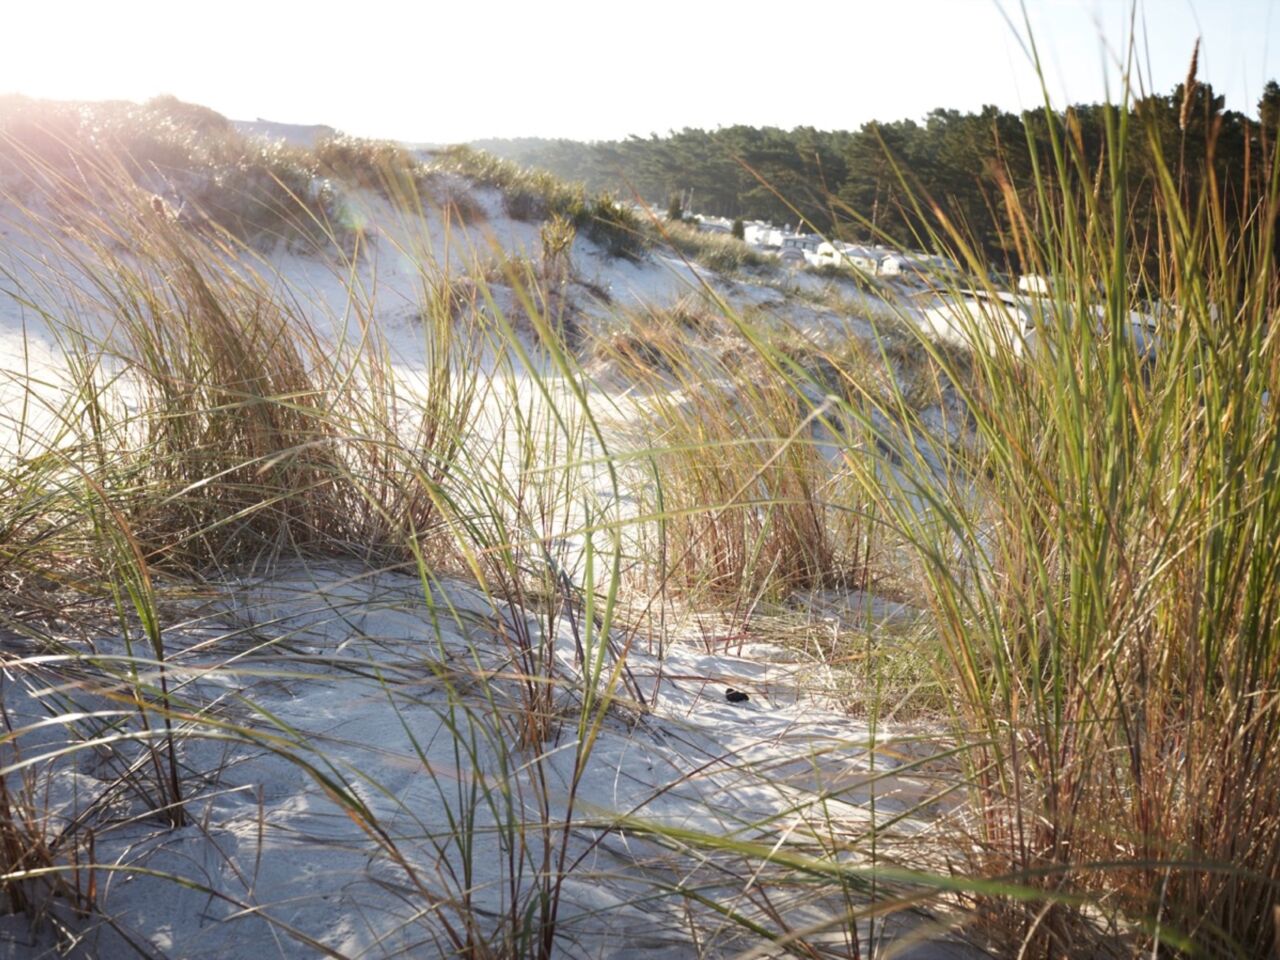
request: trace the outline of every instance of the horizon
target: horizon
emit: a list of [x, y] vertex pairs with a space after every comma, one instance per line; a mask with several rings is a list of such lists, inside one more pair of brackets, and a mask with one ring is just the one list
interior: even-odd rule
[[[600, 19], [598, 9], [575, 0], [530, 7], [501, 2], [477, 11], [452, 9], [401, 13], [376, 0], [360, 20], [330, 20], [314, 7], [306, 16], [274, 6], [263, 9], [231, 0], [212, 19], [205, 10], [172, 10], [150, 0], [104, 7], [68, 0], [10, 12], [25, 43], [0, 61], [0, 91], [49, 100], [144, 100], [167, 94], [212, 108], [232, 119], [327, 125], [353, 135], [432, 144], [530, 137], [596, 141], [738, 125], [853, 130], [872, 120], [920, 119], [935, 108], [976, 111], [988, 103], [1012, 112], [1044, 105], [1025, 40], [1021, 7], [992, 0], [914, 0], [890, 10], [880, 6], [822, 12], [819, 32], [811, 15], [735, 20], [731, 6], [717, 1], [686, 10], [670, 0], [658, 0], [643, 17]], [[1226, 108], [1252, 116], [1265, 82], [1280, 72], [1270, 64], [1272, 41], [1280, 38], [1274, 0], [1147, 0], [1135, 7], [1127, 0], [1027, 0], [1026, 15], [1042, 58], [1044, 79], [1054, 106], [1119, 98], [1122, 61], [1131, 38], [1140, 93], [1167, 93], [1183, 80], [1196, 38], [1201, 37], [1198, 78], [1226, 98]], [[223, 68], [219, 54], [244, 63], [246, 51], [252, 63], [273, 67], [271, 78]]]

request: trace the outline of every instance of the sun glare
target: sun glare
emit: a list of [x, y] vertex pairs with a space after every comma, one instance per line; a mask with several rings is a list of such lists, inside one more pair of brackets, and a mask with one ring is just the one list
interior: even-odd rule
[[[405, 5], [374, 0], [355, 14], [349, 5], [252, 3], [65, 2], [6, 4], [6, 35], [15, 38], [0, 61], [0, 90], [61, 99], [144, 99], [167, 92], [233, 116], [329, 124], [356, 133], [438, 143], [490, 136], [542, 135], [595, 139], [737, 123], [851, 129], [872, 118], [918, 117], [939, 104], [974, 110], [986, 102], [1015, 110], [1039, 103], [1039, 83], [1009, 22], [1022, 29], [1018, 6], [978, 0], [914, 0], [910, 3], [829, 5], [821, 11], [750, 10], [738, 4], [655, 2], [642, 8], [579, 2]], [[1266, 43], [1255, 42], [1275, 29], [1270, 0], [1202, 3], [1180, 0], [1148, 0], [1138, 6], [1140, 67], [1150, 67], [1156, 89], [1174, 84], [1196, 37], [1203, 34], [1202, 71], [1235, 109], [1247, 110], [1266, 76]], [[1114, 81], [1119, 71], [1102, 50], [1124, 48], [1130, 4], [1117, 0], [1030, 0], [1026, 6], [1042, 47], [1051, 93], [1064, 101], [1102, 98], [1104, 65]]]

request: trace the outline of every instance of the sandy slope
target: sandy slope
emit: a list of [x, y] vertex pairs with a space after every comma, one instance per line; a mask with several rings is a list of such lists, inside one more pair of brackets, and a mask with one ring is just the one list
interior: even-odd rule
[[[512, 796], [518, 821], [563, 821], [579, 740], [569, 709], [555, 736], [520, 770], [503, 770], [491, 738], [507, 735], [480, 694], [444, 682], [452, 662], [502, 671], [513, 613], [458, 581], [435, 585], [431, 610], [415, 577], [348, 566], [282, 569], [268, 579], [223, 585], [169, 635], [174, 682], [191, 705], [218, 704], [213, 714], [287, 743], [367, 802], [429, 889], [448, 902], [462, 885], [440, 861], [465, 859], [441, 839], [470, 807], [463, 793], [478, 782]], [[647, 821], [720, 837], [810, 849], [804, 834], [816, 827], [847, 841], [865, 831], [873, 806], [880, 821], [904, 816], [891, 833], [916, 836], [931, 829], [930, 781], [919, 771], [892, 773], [914, 756], [911, 730], [881, 728], [872, 757], [870, 732], [820, 695], [820, 666], [761, 643], [730, 653], [713, 637], [705, 649], [676, 644], [660, 662], [639, 646], [629, 660], [650, 707], [624, 701], [609, 709], [575, 797], [569, 857], [579, 863], [565, 887], [562, 936], [585, 955], [695, 955], [682, 911], [649, 900], [654, 888], [679, 880], [733, 898], [737, 860], [728, 853], [720, 864], [686, 860], [645, 837]], [[97, 838], [97, 855], [121, 871], [101, 880], [101, 909], [169, 955], [189, 957], [249, 956], [238, 951], [249, 939], [287, 956], [309, 954], [245, 910], [259, 910], [348, 956], [398, 952], [440, 932], [405, 874], [296, 763], [269, 750], [191, 739], [182, 751], [185, 764], [210, 774], [188, 805], [196, 823], [170, 832], [128, 793], [107, 799], [112, 816]], [[68, 812], [98, 801], [115, 772], [85, 752], [51, 780], [52, 806]], [[475, 906], [498, 915], [506, 909], [504, 839], [482, 834], [471, 854]], [[10, 681], [4, 693], [16, 727], [39, 719], [48, 691]], [[792, 923], [840, 914], [840, 899], [804, 896], [789, 908]], [[700, 935], [725, 950], [747, 945], [731, 927], [704, 915]], [[556, 623], [558, 671], [577, 676], [571, 623]], [[461, 763], [448, 723], [477, 740], [476, 758]], [[207, 889], [184, 890], [141, 869], [188, 876]], [[550, 809], [542, 813], [532, 801], [534, 778], [546, 778]], [[499, 683], [498, 715], [516, 706], [516, 685]], [[98, 655], [124, 654], [118, 639], [103, 637]], [[727, 687], [750, 692], [748, 703], [726, 703]], [[480, 802], [477, 819], [492, 824], [501, 815]], [[47, 749], [62, 743], [61, 729], [45, 731]], [[23, 738], [28, 757], [40, 749], [38, 735]], [[103, 928], [97, 943], [109, 952], [115, 938]], [[111, 708], [77, 695], [81, 709]], [[817, 797], [836, 792], [819, 810]]]
[[[575, 761], [588, 731], [575, 728], [580, 668], [571, 620], [525, 624], [534, 640], [552, 630], [556, 675], [565, 679], [555, 733], [511, 769], [507, 719], [519, 708], [521, 684], [511, 678], [510, 643], [521, 615], [456, 580], [424, 586], [411, 575], [342, 565], [280, 569], [268, 577], [203, 585], [194, 601], [179, 584], [167, 589], [175, 624], [165, 632], [182, 698], [258, 739], [258, 747], [217, 738], [218, 725], [204, 721], [182, 747], [193, 823], [166, 830], [140, 796], [121, 788], [104, 752], [83, 749], [61, 760], [35, 763], [51, 808], [63, 823], [91, 808], [102, 823], [96, 833], [100, 911], [119, 927], [89, 921], [84, 955], [130, 956], [129, 938], [162, 956], [240, 958], [317, 955], [309, 940], [343, 956], [432, 955], [449, 947], [444, 922], [458, 924], [461, 900], [489, 931], [531, 894], [546, 842], [574, 866], [564, 883], [559, 945], [566, 956], [728, 955], [758, 943], [721, 916], [670, 893], [692, 888], [751, 917], [766, 918], [762, 881], [783, 881], [788, 870], [771, 866], [766, 878], [732, 851], [695, 853], [651, 836], [649, 825], [812, 853], [824, 844], [843, 844], [849, 863], [864, 857], [868, 823], [886, 824], [880, 857], [900, 838], [927, 838], [940, 814], [912, 730], [854, 724], [825, 694], [824, 667], [789, 651], [710, 630], [657, 652], [646, 638], [621, 635], [643, 704], [625, 694], [607, 709], [575, 788]], [[354, 271], [287, 249], [267, 254], [268, 269], [335, 337], [352, 336], [350, 297], [366, 301], [406, 378], [422, 368], [420, 257], [430, 254], [440, 270], [473, 258], [538, 255], [538, 227], [504, 218], [498, 197], [481, 195], [490, 216], [473, 230], [444, 233], [438, 220], [405, 224], [375, 197], [363, 197], [372, 243]], [[832, 337], [857, 335], [860, 321], [814, 306], [786, 289], [821, 282], [812, 277], [758, 283], [717, 279], [663, 254], [639, 263], [610, 260], [581, 238], [574, 246], [578, 308], [602, 325], [621, 308], [661, 306], [710, 287], [731, 302]], [[56, 328], [14, 294], [36, 296], [58, 252], [23, 233], [17, 211], [5, 209], [4, 293], [0, 295], [0, 380], [6, 456], [20, 454], [15, 426], [31, 380], [53, 395], [65, 388]], [[119, 704], [62, 683], [56, 662], [36, 670], [4, 675], [3, 697], [17, 728], [69, 707], [100, 712], [103, 737]], [[840, 917], [848, 906], [835, 888], [780, 885], [770, 906], [798, 926]], [[34, 956], [49, 939], [9, 917], [0, 924], [0, 956]], [[65, 745], [67, 731], [55, 723], [22, 736], [23, 758], [32, 761]], [[335, 800], [335, 789], [363, 803], [388, 833], [374, 837]], [[461, 817], [473, 817], [476, 844], [465, 852], [450, 840]], [[122, 637], [106, 633], [95, 640], [98, 657], [125, 653]], [[491, 671], [493, 701], [466, 675]], [[4, 640], [6, 654], [30, 653], [15, 636]], [[725, 702], [729, 686], [749, 693], [746, 704]], [[53, 318], [69, 306], [45, 289]], [[510, 827], [526, 823], [523, 852]], [[818, 939], [845, 936], [839, 923]], [[190, 888], [155, 873], [189, 878]]]

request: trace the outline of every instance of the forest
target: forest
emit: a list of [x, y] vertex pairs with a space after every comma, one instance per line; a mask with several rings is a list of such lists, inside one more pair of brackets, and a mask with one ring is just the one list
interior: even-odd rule
[[1058, 115], [1068, 136], [1053, 138], [1044, 109], [1016, 114], [988, 105], [976, 113], [938, 108], [918, 121], [869, 122], [854, 132], [733, 125], [710, 130], [688, 128], [666, 134], [595, 143], [533, 138], [478, 140], [470, 145], [528, 166], [667, 211], [674, 199], [688, 212], [801, 226], [845, 240], [878, 240], [905, 247], [925, 247], [926, 218], [937, 226], [939, 214], [994, 262], [1016, 272], [1024, 265], [1009, 230], [1015, 195], [1023, 208], [1038, 184], [1035, 167], [1052, 167], [1055, 149], [1063, 151], [1076, 169], [1097, 172], [1081, 189], [1111, 190], [1102, 168], [1115, 159], [1105, 156], [1108, 125], [1134, 132], [1118, 142], [1135, 155], [1126, 159], [1125, 188], [1132, 224], [1150, 224], [1159, 150], [1168, 169], [1180, 171], [1184, 196], [1194, 197], [1210, 173], [1224, 193], [1227, 215], [1236, 220], [1263, 187], [1280, 120], [1280, 83], [1267, 82], [1253, 117], [1227, 109], [1210, 84], [1193, 83], [1190, 98], [1183, 83], [1168, 93], [1137, 97], [1122, 105], [1078, 104]]

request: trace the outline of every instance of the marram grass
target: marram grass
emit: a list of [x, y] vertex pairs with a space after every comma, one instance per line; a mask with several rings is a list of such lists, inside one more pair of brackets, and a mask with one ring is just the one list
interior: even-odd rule
[[[1158, 164], [1149, 180], [1153, 223], [1129, 218], [1132, 148], [1162, 133], [1120, 108], [1110, 115], [1103, 158], [1087, 157], [1058, 116], [1028, 149], [1049, 162], [1006, 196], [1010, 235], [1024, 264], [1050, 279], [1033, 331], [967, 331], [976, 348], [963, 352], [887, 328], [857, 352], [794, 342], [723, 304], [694, 331], [662, 317], [599, 350], [649, 393], [625, 445], [608, 433], [611, 410], [565, 342], [546, 284], [563, 282], [570, 226], [592, 216], [576, 190], [495, 168], [523, 214], [559, 213], [540, 266], [458, 284], [422, 261], [426, 381], [403, 386], [371, 321], [370, 298], [352, 289], [352, 335], [335, 351], [266, 275], [236, 266], [248, 253], [228, 232], [189, 232], [108, 170], [88, 186], [49, 166], [50, 195], [76, 198], [57, 236], [74, 311], [44, 318], [60, 332], [71, 384], [55, 403], [32, 382], [16, 418], [21, 442], [0, 466], [0, 571], [5, 629], [27, 644], [3, 666], [30, 688], [53, 691], [69, 745], [30, 754], [48, 723], [9, 726], [0, 741], [0, 881], [9, 906], [76, 936], [112, 866], [95, 862], [95, 823], [55, 823], [42, 806], [38, 771], [64, 754], [102, 754], [117, 766], [111, 788], [140, 798], [160, 829], [196, 824], [204, 774], [184, 766], [196, 742], [250, 745], [287, 758], [342, 809], [416, 905], [421, 948], [449, 956], [551, 956], [575, 945], [559, 910], [578, 863], [568, 841], [584, 830], [651, 841], [655, 881], [635, 904], [679, 904], [693, 940], [717, 923], [747, 955], [862, 956], [889, 916], [921, 909], [1010, 955], [1256, 957], [1270, 950], [1280, 886], [1280, 511], [1275, 256], [1280, 167], [1272, 157], [1250, 172], [1248, 217], [1227, 217], [1222, 185], [1185, 174], [1204, 157]], [[876, 581], [875, 564], [895, 566], [895, 589], [925, 610], [947, 741], [922, 761], [941, 781], [921, 807], [963, 795], [960, 811], [923, 840], [894, 832], [892, 818], [854, 835], [838, 817], [839, 792], [795, 797], [787, 822], [745, 823], [726, 835], [669, 825], [635, 812], [580, 807], [576, 795], [603, 729], [644, 718], [646, 693], [628, 672], [627, 651], [645, 617], [625, 625], [623, 611], [713, 600], [740, 611]], [[424, 653], [421, 665], [446, 694], [439, 712], [459, 768], [489, 764], [490, 776], [449, 778], [424, 763], [451, 828], [426, 840], [440, 868], [430, 873], [367, 799], [394, 792], [274, 720], [241, 724], [190, 697], [165, 598], [190, 578], [334, 557], [415, 571], [433, 620], [492, 631], [493, 647]], [[959, 226], [937, 213], [926, 241], [982, 276], [991, 274]], [[74, 603], [138, 642], [125, 658], [97, 657]], [[496, 901], [473, 882], [482, 838], [498, 835], [504, 855]], [[360, 253], [303, 202], [295, 212], [351, 267]], [[883, 651], [867, 651], [855, 667], [870, 701], [892, 676]], [[484, 615], [451, 607], [441, 581], [466, 575], [486, 604]], [[552, 805], [556, 738], [573, 750], [565, 807]], [[394, 677], [361, 664], [396, 711], [416, 705]], [[567, 619], [574, 632], [576, 675], [557, 664], [553, 631]], [[304, 682], [283, 638], [254, 651], [280, 655], [274, 680]], [[226, 659], [206, 670], [235, 676], [244, 636], [225, 634]], [[844, 906], [811, 924], [787, 913], [834, 898]], [[519, 334], [493, 287], [506, 280], [524, 316]], [[479, 375], [483, 363], [531, 374], [524, 387]], [[265, 910], [277, 932], [310, 949], [335, 954]], [[418, 187], [392, 174], [378, 181], [402, 201]], [[356, 669], [337, 654], [315, 659], [316, 671]], [[334, 164], [366, 162], [333, 144]], [[1153, 323], [1138, 342], [1134, 314]], [[482, 421], [506, 439], [480, 438]]]

